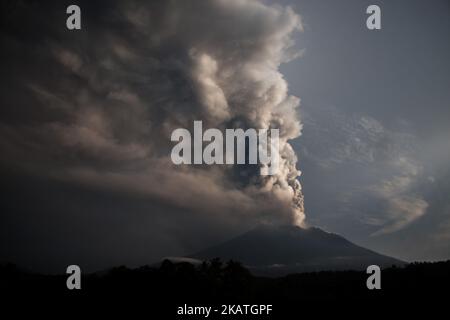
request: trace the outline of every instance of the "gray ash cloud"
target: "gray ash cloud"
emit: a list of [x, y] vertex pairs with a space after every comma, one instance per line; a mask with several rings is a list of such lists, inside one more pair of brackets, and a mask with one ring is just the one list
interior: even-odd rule
[[[300, 17], [288, 7], [269, 5], [256, 1], [216, 1], [110, 1], [103, 3], [79, 2], [82, 13], [82, 31], [70, 31], [65, 28], [65, 4], [43, 4], [35, 2], [6, 2], [2, 4], [2, 80], [0, 136], [2, 170], [104, 191], [153, 199], [161, 209], [166, 203], [172, 216], [164, 219], [176, 221], [185, 212], [196, 212], [194, 220], [233, 228], [261, 223], [294, 223], [300, 225], [304, 222], [303, 197], [298, 177], [297, 158], [289, 142], [300, 135], [301, 125], [297, 115], [298, 98], [288, 94], [288, 85], [278, 69], [280, 65], [296, 57], [292, 35], [302, 29]], [[191, 128], [194, 120], [202, 120], [205, 127], [225, 128], [229, 127], [280, 128], [280, 169], [278, 175], [265, 178], [231, 166], [174, 166], [170, 160], [170, 133], [177, 127]]]

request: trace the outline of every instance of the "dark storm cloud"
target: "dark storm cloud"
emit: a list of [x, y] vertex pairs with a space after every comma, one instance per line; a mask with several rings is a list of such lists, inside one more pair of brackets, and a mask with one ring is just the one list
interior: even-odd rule
[[[147, 199], [146, 207], [152, 220], [146, 231], [165, 248], [172, 241], [180, 252], [186, 240], [199, 230], [196, 226], [221, 226], [222, 230], [241, 230], [260, 222], [303, 223], [303, 200], [296, 167], [297, 158], [288, 141], [299, 136], [301, 128], [295, 111], [300, 99], [288, 95], [286, 82], [278, 70], [279, 65], [295, 57], [291, 34], [301, 29], [300, 18], [290, 8], [266, 5], [256, 1], [110, 1], [102, 3], [79, 2], [82, 14], [82, 31], [68, 31], [65, 26], [65, 3], [51, 4], [6, 2], [2, 4], [2, 80], [0, 138], [2, 170], [32, 176], [52, 190], [57, 190], [56, 183], [74, 185], [74, 195], [62, 194], [67, 200], [67, 207], [52, 204], [53, 200], [41, 204], [40, 212], [49, 212], [41, 227], [29, 228], [29, 224], [40, 214], [24, 206], [20, 214], [10, 209], [3, 221], [15, 224], [14, 233], [6, 240], [26, 251], [27, 245], [18, 235], [23, 231], [15, 216], [22, 214], [34, 217], [22, 226], [37, 238], [47, 228], [52, 230], [48, 237], [60, 238], [57, 228], [67, 228], [71, 223], [90, 230], [89, 222], [77, 224], [77, 212], [87, 210], [107, 221], [111, 210], [117, 212], [104, 197], [81, 202], [77, 211], [73, 207], [79, 193], [86, 189], [109, 193], [111, 197], [129, 204], [127, 210], [134, 211], [133, 199]], [[240, 126], [259, 128], [280, 127], [280, 173], [264, 179], [258, 176], [246, 177], [246, 184], [236, 184], [234, 170], [228, 167], [175, 167], [170, 160], [170, 134], [177, 127], [191, 128], [194, 120], [203, 120], [204, 127], [226, 128]], [[98, 238], [104, 238], [118, 232], [127, 244], [133, 231], [144, 236], [144, 230], [131, 227], [125, 231], [116, 225], [98, 231]], [[20, 192], [36, 201], [39, 191], [24, 185]], [[125, 225], [131, 221], [133, 215], [121, 213]], [[181, 221], [189, 231], [182, 232], [175, 225]], [[39, 249], [51, 254], [51, 244]], [[49, 217], [61, 210], [59, 218]], [[167, 235], [175, 230], [179, 237]], [[95, 235], [89, 230], [89, 238], [94, 239]]]

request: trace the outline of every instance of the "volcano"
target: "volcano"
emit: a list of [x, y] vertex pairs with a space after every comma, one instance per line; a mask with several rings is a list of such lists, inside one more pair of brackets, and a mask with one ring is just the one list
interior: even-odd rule
[[387, 256], [383, 255], [359, 246], [336, 234], [327, 232], [315, 227], [307, 228], [302, 228], [295, 226], [261, 226], [230, 240], [188, 256], [190, 258], [201, 260], [207, 260], [220, 257], [223, 261], [234, 260], [240, 262], [256, 275], [277, 276], [294, 273], [335, 270], [364, 270], [370, 265], [374, 264], [381, 267], [402, 266], [406, 262]]

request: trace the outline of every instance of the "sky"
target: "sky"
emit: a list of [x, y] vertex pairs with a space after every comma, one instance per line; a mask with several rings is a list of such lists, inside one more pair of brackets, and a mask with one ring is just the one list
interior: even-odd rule
[[[213, 1], [138, 1], [78, 2], [82, 13], [82, 30], [68, 31], [65, 25], [67, 3], [3, 1], [1, 25], [2, 63], [0, 127], [1, 169], [0, 261], [10, 261], [34, 270], [56, 272], [73, 263], [91, 271], [118, 265], [137, 266], [154, 262], [163, 257], [189, 254], [252, 229], [259, 224], [299, 224], [319, 227], [339, 234], [360, 245], [407, 261], [450, 259], [450, 202], [449, 197], [450, 121], [450, 43], [450, 4], [446, 1], [378, 1], [382, 14], [382, 30], [368, 30], [365, 23], [368, 1]], [[202, 120], [207, 127], [223, 128], [280, 127], [282, 171], [273, 177], [260, 177], [253, 166], [174, 166], [170, 161], [170, 134], [175, 127], [191, 128], [194, 120]]]
[[297, 43], [304, 51], [301, 58], [281, 68], [290, 86], [290, 92], [301, 98], [300, 114], [303, 124], [303, 135], [293, 144], [300, 160], [299, 166], [303, 173], [301, 180], [304, 188], [306, 215], [311, 223], [343, 235], [364, 246], [407, 260], [448, 259], [450, 250], [449, 224], [450, 218], [449, 182], [450, 144], [450, 90], [450, 44], [448, 40], [450, 33], [450, 2], [443, 1], [377, 1], [382, 13], [382, 30], [372, 31], [365, 28], [363, 13], [371, 1], [299, 1], [289, 2], [302, 18], [305, 31], [298, 36]]

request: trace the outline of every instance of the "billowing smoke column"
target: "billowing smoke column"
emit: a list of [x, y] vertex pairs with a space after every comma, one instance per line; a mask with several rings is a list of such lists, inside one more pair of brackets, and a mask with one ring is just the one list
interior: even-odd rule
[[[215, 216], [220, 223], [225, 221], [232, 224], [261, 222], [302, 224], [304, 219], [303, 198], [296, 167], [297, 157], [288, 141], [300, 135], [301, 127], [296, 110], [300, 99], [288, 95], [288, 86], [278, 69], [281, 64], [294, 58], [292, 34], [302, 28], [300, 18], [291, 9], [277, 5], [271, 6], [253, 0], [117, 1], [98, 8], [88, 2], [80, 4], [82, 12], [82, 30], [70, 33], [58, 24], [59, 18], [45, 30], [45, 42], [28, 45], [17, 40], [16, 47], [23, 45], [22, 52], [36, 52], [33, 65], [10, 76], [24, 82], [33, 97], [36, 110], [43, 110], [38, 122], [30, 124], [1, 124], [2, 149], [13, 155], [11, 161], [59, 178], [71, 179], [108, 188], [115, 188], [145, 194], [182, 208]], [[170, 162], [171, 132], [177, 128], [191, 128], [195, 120], [202, 120], [205, 128], [279, 128], [280, 162], [278, 174], [271, 176], [259, 176], [246, 167], [219, 165], [209, 166], [175, 166]], [[28, 164], [30, 151], [34, 153], [33, 162]]]
[[[194, 114], [206, 120], [210, 127], [225, 128], [233, 124], [254, 128], [280, 128], [280, 171], [277, 175], [259, 180], [261, 190], [271, 192], [284, 201], [291, 202], [294, 224], [301, 225], [304, 219], [303, 197], [300, 184], [297, 179], [299, 172], [296, 168], [297, 157], [288, 141], [299, 136], [301, 128], [295, 109], [299, 103], [299, 99], [287, 94], [287, 84], [278, 70], [279, 65], [293, 57], [289, 50], [293, 43], [290, 37], [293, 32], [302, 28], [299, 17], [290, 8], [272, 7], [266, 6], [256, 1], [219, 1], [197, 2], [192, 8], [191, 4], [180, 7], [167, 9], [179, 19], [173, 22], [173, 29], [188, 55], [188, 76], [192, 80], [199, 108], [194, 110]], [[208, 12], [207, 19], [198, 16], [195, 12]], [[183, 33], [186, 27], [188, 34]]]

